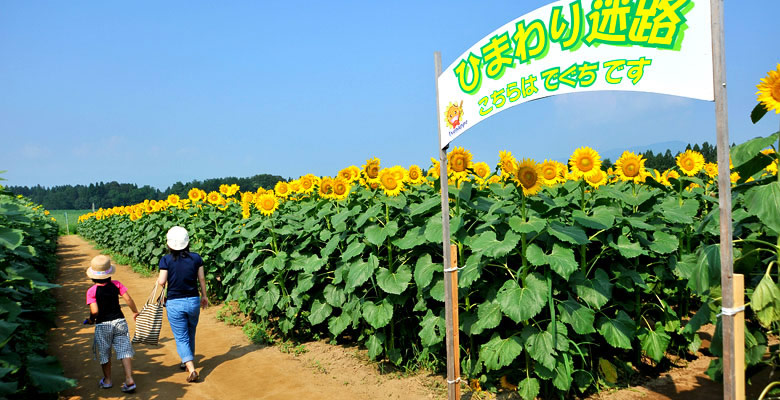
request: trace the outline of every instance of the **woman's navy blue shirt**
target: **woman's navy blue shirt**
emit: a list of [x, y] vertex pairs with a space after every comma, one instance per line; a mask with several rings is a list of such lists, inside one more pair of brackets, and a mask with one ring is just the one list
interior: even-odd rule
[[197, 269], [203, 265], [203, 260], [197, 253], [191, 252], [181, 252], [176, 261], [171, 254], [166, 254], [160, 261], [159, 266], [160, 270], [168, 270], [167, 285], [168, 283], [167, 296], [167, 300], [182, 298], [195, 297], [199, 297]]

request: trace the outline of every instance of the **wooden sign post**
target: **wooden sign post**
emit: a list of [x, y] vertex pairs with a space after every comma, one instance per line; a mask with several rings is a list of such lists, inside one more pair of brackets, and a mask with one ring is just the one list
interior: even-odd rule
[[[445, 312], [446, 334], [447, 368], [448, 400], [459, 400], [460, 394], [460, 366], [458, 337], [459, 327], [458, 323], [457, 288], [457, 258], [452, 256], [457, 254], [457, 247], [450, 244], [449, 205], [448, 200], [447, 147], [439, 149], [440, 161], [440, 174], [442, 221], [443, 265], [445, 293]], [[439, 52], [434, 53], [437, 102], [437, 119], [441, 125], [440, 111], [438, 104], [438, 79], [441, 74], [441, 56]]]

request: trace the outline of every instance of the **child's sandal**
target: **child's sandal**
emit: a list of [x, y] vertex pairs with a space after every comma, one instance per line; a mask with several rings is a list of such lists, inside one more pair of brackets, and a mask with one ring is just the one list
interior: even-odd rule
[[104, 378], [101, 378], [99, 382], [99, 387], [103, 389], [108, 389], [113, 387], [113, 385], [111, 384], [105, 384], [104, 382]]
[[128, 386], [126, 383], [123, 383], [123, 384], [120, 389], [122, 392], [129, 393], [133, 393], [136, 389], [136, 385], [134, 382], [133, 384]]

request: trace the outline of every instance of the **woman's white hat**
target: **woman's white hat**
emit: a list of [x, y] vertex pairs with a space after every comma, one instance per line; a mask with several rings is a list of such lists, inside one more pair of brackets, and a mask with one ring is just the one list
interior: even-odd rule
[[110, 278], [115, 272], [115, 267], [111, 263], [110, 258], [104, 255], [98, 255], [91, 260], [90, 267], [87, 269], [86, 274], [89, 278], [94, 279], [103, 279]]
[[185, 249], [188, 245], [189, 241], [189, 237], [188, 233], [186, 229], [180, 226], [173, 226], [167, 233], [167, 244], [170, 249], [175, 250], [181, 250]]

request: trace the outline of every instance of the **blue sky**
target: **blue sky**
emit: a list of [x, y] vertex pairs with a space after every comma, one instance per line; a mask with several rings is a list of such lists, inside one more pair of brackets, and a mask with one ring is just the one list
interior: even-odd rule
[[[7, 185], [63, 185], [112, 180], [164, 188], [177, 181], [266, 173], [295, 178], [303, 174], [334, 175], [343, 167], [362, 164], [370, 157], [380, 157], [384, 166], [417, 164], [426, 169], [438, 150], [433, 53], [441, 50], [444, 68], [470, 46], [500, 26], [551, 1], [254, 2], [40, 2], [0, 1], [0, 169]], [[557, 96], [523, 104], [480, 123], [452, 144], [472, 150], [475, 160], [496, 164], [499, 150], [510, 150], [518, 157], [565, 159], [578, 147], [588, 145], [601, 152], [671, 141], [715, 143], [714, 103], [643, 93], [603, 92]], [[747, 117], [756, 103], [755, 84], [780, 62], [777, 22], [779, 0], [727, 2], [725, 6], [726, 46], [730, 140], [737, 143], [777, 131], [780, 120], [773, 113], [754, 126]]]

